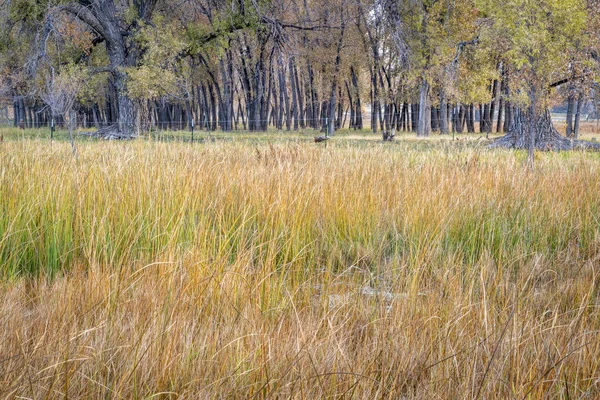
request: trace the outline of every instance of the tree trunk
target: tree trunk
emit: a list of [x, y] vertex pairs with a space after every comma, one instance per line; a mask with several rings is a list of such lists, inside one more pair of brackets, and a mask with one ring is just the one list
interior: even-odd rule
[[304, 110], [304, 106], [303, 97], [301, 89], [300, 82], [297, 69], [295, 62], [294, 63], [293, 69], [294, 71], [293, 78], [295, 82], [296, 92], [297, 90], [298, 112], [299, 124], [301, 129], [304, 129], [306, 127], [305, 123]]
[[430, 91], [430, 86], [426, 79], [423, 78], [421, 83], [420, 90], [420, 97], [419, 112], [418, 127], [417, 136], [426, 137], [430, 135], [431, 131], [431, 105], [429, 93]]
[[411, 128], [412, 132], [418, 132], [419, 114], [419, 104], [412, 103], [411, 106], [411, 116], [410, 114], [411, 122]]
[[491, 119], [490, 114], [491, 105], [486, 103], [483, 107], [483, 115], [482, 122], [483, 132], [486, 133], [486, 137], [488, 137], [491, 130], [490, 123]]
[[296, 85], [296, 81], [294, 75], [293, 57], [291, 56], [288, 64], [290, 81], [291, 85], [292, 101], [292, 109], [294, 125], [294, 130], [297, 131], [299, 130], [298, 111], [298, 103]]
[[492, 133], [493, 131], [494, 122], [496, 110], [498, 109], [499, 99], [499, 92], [500, 86], [498, 80], [494, 80], [492, 88], [492, 100], [490, 104], [490, 114], [489, 119], [487, 125], [487, 133]]
[[354, 106], [355, 114], [355, 121], [354, 128], [356, 129], [363, 130], [362, 104], [361, 103], [360, 92], [357, 73], [353, 66], [351, 68], [351, 72], [352, 84], [354, 89], [354, 93], [356, 97], [356, 102]]
[[344, 105], [341, 87], [339, 87], [338, 90], [337, 114], [336, 121], [336, 130], [339, 130], [344, 128], [344, 122], [343, 118], [344, 114]]
[[[345, 22], [342, 16], [341, 23], [340, 37], [337, 44], [336, 55], [335, 68], [333, 77], [332, 82], [330, 99], [329, 108], [329, 118], [328, 135], [333, 137], [335, 130], [335, 125], [336, 99], [336, 91], [338, 84], [338, 76], [340, 71], [341, 59], [341, 52], [343, 43], [345, 28]], [[344, 10], [345, 2], [346, 1], [342, 0], [341, 7], [341, 11], [342, 15]], [[341, 98], [336, 100], [341, 101]]]
[[445, 90], [442, 89], [440, 93], [440, 115], [439, 119], [440, 123], [440, 133], [443, 135], [448, 135], [449, 133], [448, 115], [447, 104], [447, 100]]
[[[378, 129], [378, 121], [380, 108], [379, 105], [379, 99], [378, 84], [377, 75], [376, 71], [371, 73], [372, 91], [372, 99], [371, 122], [371, 128], [373, 133], [377, 133]], [[378, 68], [377, 61], [375, 68]]]
[[579, 132], [581, 116], [584, 100], [584, 96], [583, 92], [580, 92], [578, 97], [576, 111], [574, 127], [573, 132], [573, 137], [577, 140], [579, 136]]
[[504, 136], [494, 141], [489, 147], [498, 148], [527, 149], [530, 157], [533, 149], [544, 151], [562, 151], [576, 149], [587, 149], [600, 150], [600, 143], [586, 142], [567, 139], [559, 134], [553, 124], [550, 111], [546, 109], [536, 115], [531, 106], [525, 111], [516, 108], [514, 114], [514, 121], [508, 133]]
[[504, 96], [506, 89], [506, 80], [504, 76], [503, 77], [501, 83], [500, 91], [499, 96], [498, 117], [497, 120], [496, 132], [498, 133], [502, 132], [503, 124], [504, 101]]
[[465, 124], [466, 122], [466, 109], [464, 105], [458, 103], [457, 108], [458, 106], [457, 117], [457, 133], [463, 133]]
[[440, 124], [439, 123], [439, 113], [437, 108], [432, 107], [431, 110], [431, 127], [432, 131], [439, 131]]
[[479, 132], [481, 133], [485, 133], [485, 126], [484, 109], [482, 104], [479, 104]]
[[309, 92], [308, 96], [310, 101], [310, 106], [307, 103], [307, 107], [310, 107], [309, 125], [314, 129], [318, 129], [319, 127], [318, 97], [316, 91], [314, 80], [314, 72], [310, 64], [308, 64], [308, 79], [309, 87], [308, 85]]
[[573, 137], [573, 115], [575, 98], [574, 93], [571, 92], [568, 97], [567, 109], [566, 122], [566, 136], [570, 138]]
[[349, 109], [350, 113], [349, 125], [349, 129], [351, 129], [355, 128], [355, 122], [354, 103], [354, 99], [353, 99], [351, 90], [347, 80], [346, 79], [345, 84], [345, 85], [350, 105]]
[[474, 104], [471, 103], [468, 107], [467, 114], [467, 122], [466, 120], [467, 129], [468, 133], [475, 133], [475, 109]]

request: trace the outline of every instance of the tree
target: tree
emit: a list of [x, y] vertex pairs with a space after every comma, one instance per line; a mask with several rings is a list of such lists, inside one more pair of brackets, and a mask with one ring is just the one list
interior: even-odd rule
[[[38, 29], [30, 45], [37, 50], [29, 64], [35, 67], [49, 55], [48, 45], [50, 36], [55, 35], [64, 21], [64, 16], [68, 16], [85, 28], [90, 35], [89, 45], [91, 49], [103, 46], [106, 56], [106, 65], [90, 69], [94, 73], [110, 73], [110, 81], [115, 93], [114, 102], [116, 106], [112, 116], [116, 124], [105, 129], [103, 133], [121, 137], [130, 137], [136, 135], [136, 105], [129, 86], [131, 82], [130, 76], [148, 59], [144, 57], [147, 48], [141, 47], [140, 36], [147, 27], [158, 27], [161, 21], [153, 20], [157, 13], [163, 16], [178, 12], [183, 14], [188, 13], [197, 17], [201, 13], [211, 13], [217, 9], [227, 9], [226, 5], [212, 0], [196, 0], [188, 4], [174, 7], [170, 2], [157, 0], [87, 0], [50, 2], [46, 1], [21, 0], [6, 3], [11, 22], [24, 21]], [[186, 48], [178, 55], [180, 59], [189, 56], [204, 43], [215, 40], [239, 29], [243, 29], [253, 24], [255, 20], [234, 18], [228, 24], [207, 30], [197, 37], [191, 36]], [[83, 63], [90, 57], [86, 55], [72, 61]], [[179, 28], [176, 35], [184, 36], [188, 31]], [[237, 5], [239, 0], [231, 1]]]
[[67, 123], [70, 140], [74, 156], [76, 153], [76, 148], [74, 142], [73, 133], [76, 117], [73, 111], [73, 108], [77, 97], [85, 83], [86, 79], [85, 73], [80, 67], [73, 65], [67, 65], [59, 71], [55, 71], [54, 67], [50, 67], [50, 77], [45, 79], [46, 85], [45, 90], [41, 93], [41, 97], [44, 102], [51, 110], [53, 117], [62, 117]]
[[116, 134], [124, 136], [132, 136], [136, 133], [135, 124], [136, 119], [134, 104], [128, 92], [128, 83], [126, 68], [136, 66], [139, 53], [131, 34], [142, 24], [150, 23], [157, 4], [159, 0], [134, 0], [130, 6], [130, 2], [107, 0], [81, 0], [76, 2], [67, 2], [50, 9], [48, 21], [52, 21], [52, 15], [63, 12], [70, 14], [82, 22], [97, 36], [95, 43], [105, 42], [109, 61], [107, 70], [112, 76], [117, 95], [118, 119]]
[[[43, 123], [48, 112], [42, 110], [40, 94], [47, 84], [32, 78], [50, 64], [58, 70], [69, 64], [80, 66], [90, 77], [74, 108], [83, 124], [94, 123], [103, 134], [126, 138], [155, 128], [180, 130], [194, 120], [205, 129], [230, 131], [240, 123], [248, 130], [285, 129], [340, 129], [349, 117], [350, 128], [362, 128], [362, 105], [371, 104], [371, 130], [411, 130], [424, 137], [435, 131], [475, 132], [476, 110], [481, 114], [480, 131], [491, 134], [498, 110], [497, 129], [509, 134], [493, 146], [528, 148], [528, 121], [545, 120], [544, 124], [535, 123], [534, 148], [570, 148], [584, 145], [556, 135], [545, 110], [561, 95], [569, 99], [573, 126], [600, 71], [598, 59], [600, 15], [597, 0], [454, 0], [403, 1], [399, 0], [189, 0], [181, 3], [162, 0], [16, 0], [0, 3], [0, 78], [4, 96], [13, 102], [17, 122], [23, 118], [26, 127]], [[538, 125], [548, 131], [539, 135]]]
[[585, 2], [581, 0], [503, 0], [501, 5], [498, 0], [479, 0], [479, 4], [483, 12], [491, 22], [484, 27], [483, 34], [496, 38], [503, 38], [509, 45], [506, 58], [510, 63], [511, 101], [518, 106], [513, 125], [507, 135], [495, 142], [492, 147], [508, 147], [528, 150], [528, 162], [532, 167], [534, 158], [534, 149], [554, 150], [570, 149], [576, 146], [593, 146], [586, 144], [573, 142], [561, 136], [554, 127], [548, 109], [552, 90], [568, 73], [569, 61], [565, 59], [565, 55], [576, 51], [576, 41], [583, 33], [589, 17]]

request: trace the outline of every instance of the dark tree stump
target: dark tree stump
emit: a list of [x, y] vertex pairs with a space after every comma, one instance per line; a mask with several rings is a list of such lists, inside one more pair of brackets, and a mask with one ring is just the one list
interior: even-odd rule
[[384, 130], [382, 134], [384, 143], [385, 142], [390, 142], [395, 140], [395, 129], [394, 129], [390, 131]]

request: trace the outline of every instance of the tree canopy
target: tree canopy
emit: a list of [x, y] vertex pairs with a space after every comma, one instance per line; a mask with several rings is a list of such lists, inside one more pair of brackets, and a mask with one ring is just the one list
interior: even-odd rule
[[[413, 130], [419, 134], [476, 131], [475, 120], [482, 132], [510, 132], [522, 110], [537, 122], [549, 106], [567, 100], [579, 106], [596, 90], [599, 62], [599, 6], [596, 0], [423, 0], [418, 2], [399, 0], [193, 0], [177, 3], [161, 0], [6, 0], [0, 8], [0, 95], [14, 106], [15, 119], [31, 126], [48, 122], [43, 92], [52, 73], [75, 66], [88, 76], [74, 103], [81, 122], [117, 136], [137, 135], [155, 128], [183, 129], [193, 121], [205, 129], [233, 129], [264, 130], [271, 126], [281, 129], [315, 128], [332, 134], [342, 126], [363, 130], [365, 120], [370, 118], [372, 130]], [[523, 148], [527, 141], [523, 132], [514, 132], [504, 144]]]

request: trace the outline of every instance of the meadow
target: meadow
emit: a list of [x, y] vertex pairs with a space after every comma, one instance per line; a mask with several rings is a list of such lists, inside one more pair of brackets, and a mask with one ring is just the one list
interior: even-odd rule
[[0, 394], [1, 398], [295, 398], [515, 399], [600, 398], [600, 153], [537, 153], [535, 170], [526, 169], [524, 152], [489, 150], [481, 136], [419, 140], [402, 135], [393, 143], [381, 143], [379, 137], [345, 133], [324, 144], [312, 144], [312, 135], [217, 135], [192, 144], [179, 139], [118, 142], [78, 140], [76, 157], [65, 138], [50, 143], [42, 132], [5, 130], [0, 145]]

